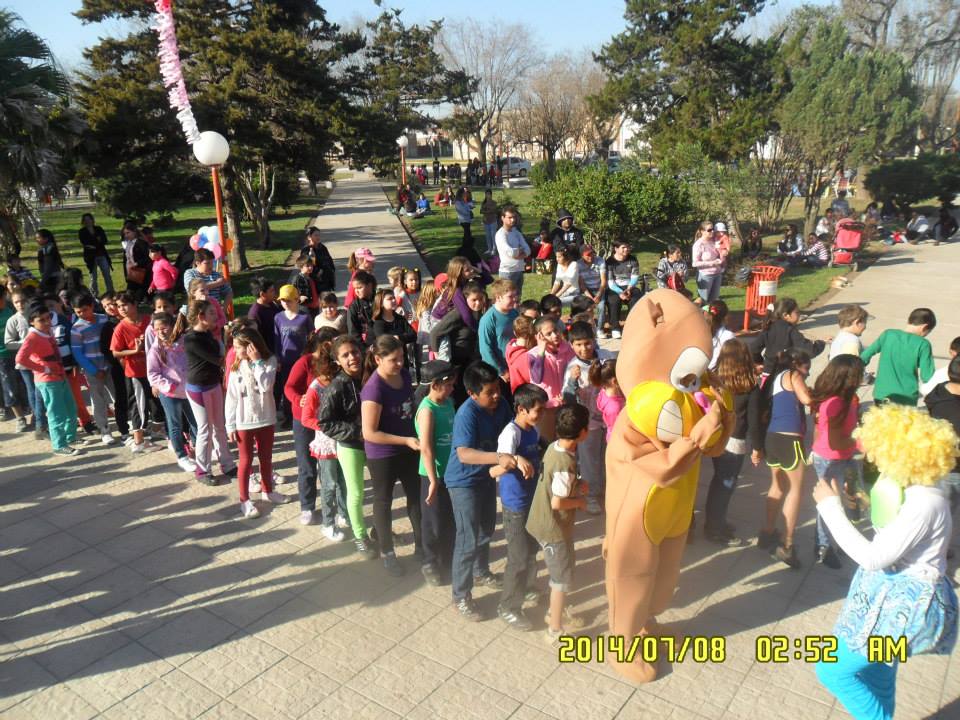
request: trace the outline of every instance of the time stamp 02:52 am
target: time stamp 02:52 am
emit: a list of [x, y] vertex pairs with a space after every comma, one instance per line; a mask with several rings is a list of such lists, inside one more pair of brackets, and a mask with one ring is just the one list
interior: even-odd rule
[[[697, 663], [723, 663], [726, 659], [726, 638], [722, 636], [685, 636], [681, 638], [648, 636], [637, 636], [630, 638], [620, 635], [577, 636], [565, 635], [560, 637], [559, 658], [560, 663], [584, 663], [613, 661], [623, 663], [638, 659], [648, 663], [655, 663], [662, 660], [672, 664], [690, 661]], [[780, 635], [761, 635], [756, 638], [754, 658], [759, 663], [818, 662], [837, 662], [838, 639], [831, 635], [809, 635], [793, 638]], [[869, 661], [886, 663], [905, 662], [907, 658], [907, 645], [905, 637], [872, 636], [868, 638], [867, 657]]]

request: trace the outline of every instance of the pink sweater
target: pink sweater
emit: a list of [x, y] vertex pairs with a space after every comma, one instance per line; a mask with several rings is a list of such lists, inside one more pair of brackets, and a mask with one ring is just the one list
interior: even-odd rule
[[548, 353], [543, 345], [532, 349], [526, 354], [529, 370], [529, 382], [539, 386], [546, 391], [549, 399], [547, 405], [548, 409], [562, 406], [562, 399], [563, 381], [567, 366], [575, 354], [569, 342], [564, 341], [559, 344], [556, 353]]
[[606, 428], [606, 438], [609, 442], [613, 427], [620, 413], [625, 406], [625, 399], [623, 395], [619, 394], [614, 396], [608, 395], [606, 391], [601, 389], [597, 396], [597, 408], [601, 412]]
[[160, 257], [152, 263], [152, 281], [149, 290], [171, 291], [175, 286], [178, 275], [178, 271], [165, 257]]
[[33, 372], [35, 382], [46, 383], [64, 381], [66, 377], [58, 346], [54, 338], [31, 327], [26, 336], [15, 358], [15, 362]]

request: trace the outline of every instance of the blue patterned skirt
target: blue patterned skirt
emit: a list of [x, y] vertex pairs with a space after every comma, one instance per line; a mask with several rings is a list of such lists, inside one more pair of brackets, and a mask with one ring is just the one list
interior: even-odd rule
[[957, 639], [958, 629], [958, 600], [949, 580], [942, 575], [934, 584], [902, 573], [882, 571], [867, 571], [858, 567], [833, 632], [839, 638], [843, 638], [851, 651], [866, 655], [869, 636], [886, 636], [895, 639], [906, 637], [908, 655], [925, 654], [950, 654]]

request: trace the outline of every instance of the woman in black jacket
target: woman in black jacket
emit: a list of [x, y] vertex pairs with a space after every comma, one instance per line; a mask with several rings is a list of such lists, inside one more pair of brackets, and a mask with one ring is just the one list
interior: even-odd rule
[[38, 267], [40, 275], [40, 288], [45, 293], [54, 293], [59, 285], [64, 265], [53, 234], [50, 230], [42, 228], [36, 232], [36, 238], [38, 245]]
[[331, 353], [340, 370], [323, 393], [318, 413], [318, 425], [321, 431], [337, 443], [337, 454], [347, 489], [346, 505], [357, 552], [371, 559], [376, 559], [380, 553], [368, 537], [363, 515], [365, 451], [362, 433], [360, 393], [363, 370], [362, 347], [352, 335], [341, 335], [332, 342]]
[[83, 251], [83, 260], [90, 273], [92, 291], [95, 296], [99, 296], [98, 283], [98, 271], [102, 273], [107, 291], [114, 292], [114, 287], [111, 275], [112, 265], [106, 246], [107, 240], [105, 232], [101, 226], [95, 224], [94, 216], [90, 213], [83, 213], [81, 220], [82, 225], [79, 231], [78, 235]]

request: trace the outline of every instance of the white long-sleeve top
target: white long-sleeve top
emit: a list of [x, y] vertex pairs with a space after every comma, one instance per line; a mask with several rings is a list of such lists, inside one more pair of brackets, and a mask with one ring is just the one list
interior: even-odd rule
[[522, 233], [515, 227], [508, 232], [502, 226], [495, 235], [495, 243], [500, 261], [499, 272], [523, 272], [525, 265], [525, 258], [530, 255], [531, 250]]
[[228, 434], [238, 430], [249, 430], [276, 424], [276, 409], [273, 392], [277, 371], [277, 361], [275, 356], [268, 359], [251, 362], [243, 360], [237, 369], [230, 372], [226, 390], [225, 407], [225, 424]]
[[947, 498], [939, 487], [913, 485], [905, 489], [903, 504], [896, 517], [886, 526], [878, 530], [872, 541], [867, 540], [851, 523], [846, 516], [838, 496], [829, 497], [818, 503], [817, 509], [841, 549], [865, 570], [893, 569], [930, 582], [935, 582], [946, 572], [946, 554], [952, 531], [952, 521]]

